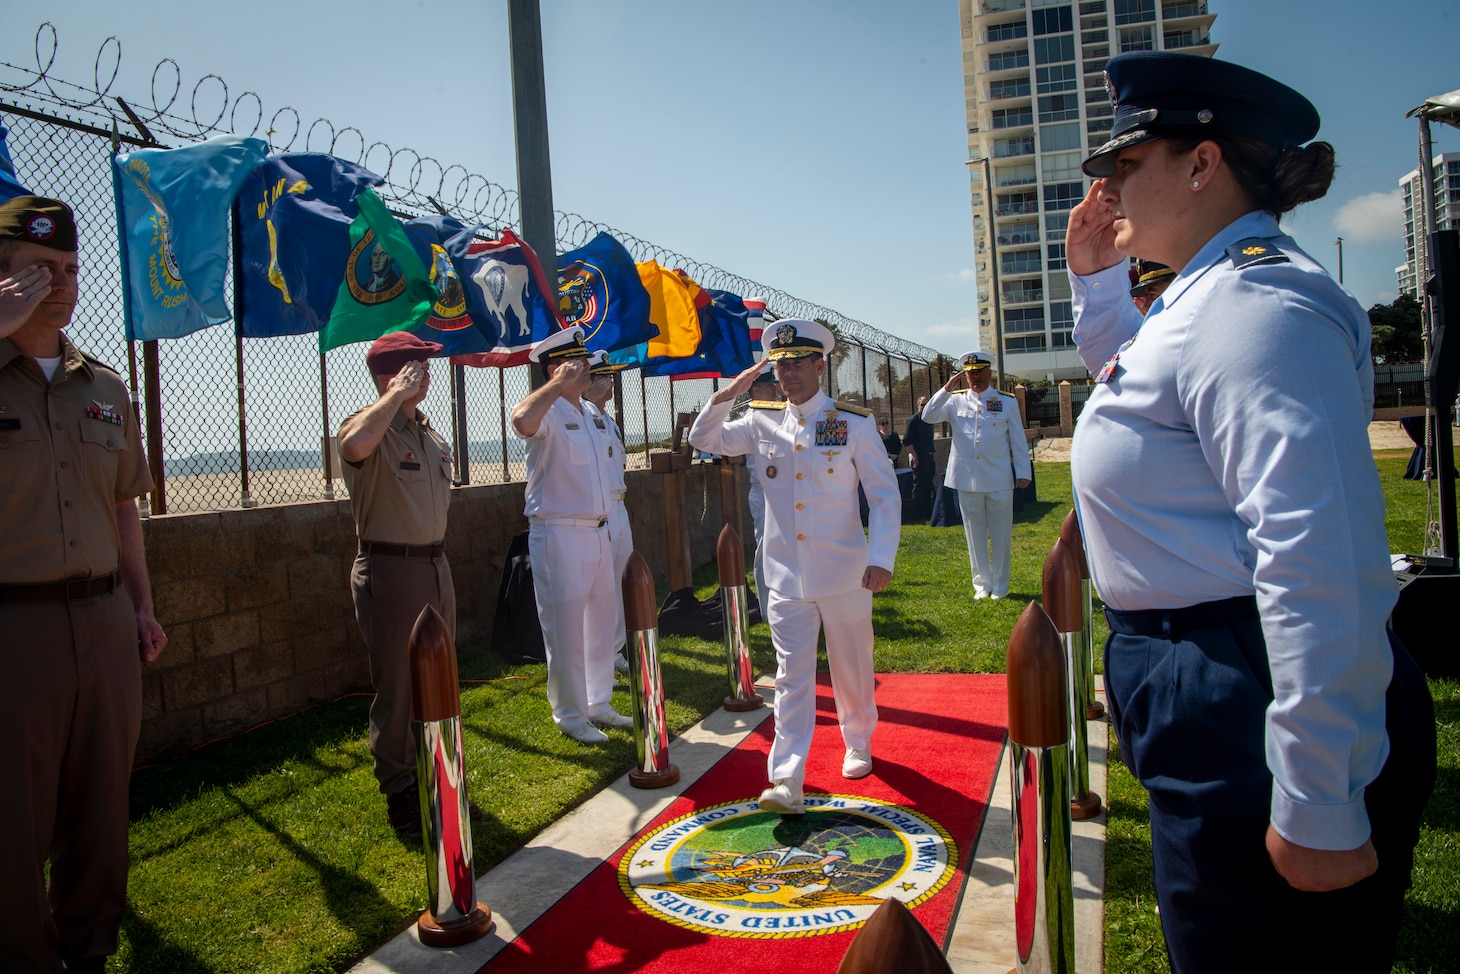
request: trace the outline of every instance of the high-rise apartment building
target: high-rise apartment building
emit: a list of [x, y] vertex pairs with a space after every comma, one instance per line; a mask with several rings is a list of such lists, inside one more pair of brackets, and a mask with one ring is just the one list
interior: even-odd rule
[[1406, 257], [1406, 262], [1396, 268], [1397, 291], [1418, 298], [1417, 281], [1418, 271], [1416, 249], [1418, 240], [1434, 230], [1460, 229], [1460, 153], [1440, 153], [1432, 158], [1435, 217], [1430, 227], [1416, 226], [1416, 214], [1423, 212], [1421, 176], [1417, 167], [1399, 180], [1402, 196]]
[[1090, 184], [1079, 168], [1087, 154], [1108, 139], [1114, 111], [1104, 83], [1103, 65], [1116, 53], [1143, 50], [1174, 50], [1211, 57], [1216, 48], [1209, 35], [1215, 17], [1204, 0], [960, 0], [980, 344], [993, 351], [1002, 339], [1004, 373], [1030, 379], [1083, 379], [1087, 375], [1072, 343], [1073, 311], [1063, 246], [1069, 211], [1083, 198]]

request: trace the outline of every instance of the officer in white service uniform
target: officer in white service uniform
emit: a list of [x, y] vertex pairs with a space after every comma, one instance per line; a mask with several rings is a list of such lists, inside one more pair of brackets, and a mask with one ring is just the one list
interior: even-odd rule
[[926, 423], [948, 422], [952, 430], [951, 452], [945, 476], [945, 486], [956, 488], [968, 546], [975, 599], [999, 599], [1008, 594], [1014, 489], [1027, 487], [1032, 476], [1032, 466], [1016, 399], [994, 390], [990, 384], [991, 357], [981, 352], [969, 352], [960, 357], [960, 370], [928, 402], [921, 415]]
[[608, 526], [621, 478], [621, 442], [594, 408], [581, 402], [592, 381], [581, 327], [576, 326], [555, 333], [535, 344], [528, 358], [542, 367], [547, 381], [514, 408], [511, 427], [526, 443], [527, 477], [525, 514], [529, 519], [529, 546], [536, 599], [548, 663], [548, 697], [559, 731], [581, 743], [601, 743], [608, 739], [596, 726], [632, 727], [632, 720], [611, 708], [615, 638], [622, 638], [622, 607], [615, 581], [613, 546]]
[[[690, 443], [704, 451], [724, 455], [754, 454], [765, 495], [764, 549], [766, 594], [763, 605], [777, 655], [775, 731], [767, 768], [772, 784], [760, 797], [761, 808], [787, 814], [802, 814], [805, 767], [815, 720], [815, 681], [818, 632], [824, 626], [835, 701], [846, 751], [842, 776], [857, 779], [872, 772], [870, 740], [878, 718], [874, 698], [872, 595], [890, 584], [900, 533], [900, 498], [894, 474], [869, 411], [829, 399], [819, 387], [835, 339], [829, 329], [809, 320], [783, 319], [766, 328], [761, 342], [774, 367], [787, 402], [755, 402], [740, 419], [728, 419], [735, 398], [748, 390], [764, 365], [752, 366], [714, 396], [691, 428]], [[857, 484], [864, 488], [870, 506], [870, 539], [862, 532]]]
[[616, 672], [628, 672], [629, 665], [625, 655], [626, 637], [621, 591], [623, 572], [634, 549], [626, 502], [626, 483], [625, 479], [626, 449], [622, 431], [607, 406], [613, 391], [613, 374], [622, 367], [610, 365], [606, 351], [600, 350], [591, 353], [588, 359], [591, 383], [581, 397], [602, 420], [617, 441], [617, 447], [610, 446], [618, 463], [610, 466], [617, 472], [610, 485], [612, 503], [608, 526], [613, 557], [617, 615], [615, 651], [613, 663]]

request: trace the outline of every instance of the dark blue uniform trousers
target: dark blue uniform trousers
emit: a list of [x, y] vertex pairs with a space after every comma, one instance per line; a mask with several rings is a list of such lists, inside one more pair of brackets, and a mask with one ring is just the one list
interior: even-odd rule
[[1295, 891], [1273, 868], [1265, 848], [1273, 779], [1264, 759], [1265, 712], [1273, 697], [1266, 650], [1255, 599], [1250, 596], [1165, 612], [1106, 612], [1111, 632], [1104, 651], [1107, 694], [1124, 761], [1148, 791], [1157, 900], [1174, 973], [1237, 970], [1387, 972], [1391, 966], [1422, 813], [1434, 783], [1436, 760], [1433, 706], [1423, 675], [1391, 632], [1394, 672], [1386, 697], [1389, 756], [1378, 778], [1365, 789], [1365, 801], [1379, 862], [1379, 872], [1346, 889], [1321, 894]]

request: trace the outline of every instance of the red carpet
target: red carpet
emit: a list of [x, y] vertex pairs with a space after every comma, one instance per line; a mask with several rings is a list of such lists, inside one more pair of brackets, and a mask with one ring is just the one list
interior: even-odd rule
[[757, 811], [773, 724], [768, 718], [631, 842], [620, 849], [483, 968], [485, 974], [594, 972], [598, 974], [737, 974], [741, 972], [834, 972], [857, 929], [888, 895], [902, 900], [940, 945], [945, 943], [986, 807], [1006, 731], [1006, 689], [1003, 675], [879, 674], [877, 694], [880, 721], [873, 738], [874, 770], [871, 776], [850, 782], [839, 775], [844, 752], [826, 673], [820, 676], [817, 722], [806, 782], [808, 814], [784, 818]]

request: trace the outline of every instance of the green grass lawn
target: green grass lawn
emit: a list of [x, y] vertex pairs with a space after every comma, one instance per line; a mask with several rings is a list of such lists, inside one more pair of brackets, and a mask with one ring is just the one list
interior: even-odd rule
[[[133, 775], [129, 907], [113, 971], [180, 974], [236, 972], [322, 972], [342, 970], [410, 924], [426, 905], [424, 855], [394, 838], [372, 775], [365, 731], [369, 698], [362, 695], [334, 701]], [[610, 731], [609, 745], [584, 748], [554, 731], [545, 697], [544, 665], [508, 666], [481, 645], [465, 645], [459, 651], [469, 795], [487, 814], [472, 827], [477, 870], [484, 871], [634, 765], [635, 753], [628, 731]], [[962, 530], [905, 527], [894, 585], [874, 602], [877, 668], [882, 671], [1002, 672], [1009, 631], [1025, 605], [1039, 591], [1040, 566], [1071, 503], [1067, 465], [1037, 464], [1040, 502], [1016, 516], [1010, 599], [973, 602]], [[1137, 786], [1111, 762], [1107, 970], [1165, 970], [1164, 954], [1150, 896], [1148, 839], [1143, 840], [1144, 800]], [[1412, 915], [1416, 929], [1460, 928], [1455, 889], [1460, 888], [1460, 789], [1455, 728], [1460, 688], [1452, 688], [1447, 740], [1447, 799], [1433, 801]], [[660, 639], [670, 731], [680, 732], [719, 706], [726, 690], [722, 646], [694, 638]], [[1423, 497], [1417, 507], [1391, 499], [1391, 537], [1401, 549], [1399, 529], [1422, 531]], [[752, 653], [759, 671], [774, 668], [766, 627], [752, 629]], [[714, 572], [707, 567], [697, 577], [702, 597], [714, 592]], [[627, 713], [630, 702], [622, 685], [614, 704]], [[1096, 640], [1104, 640], [1104, 623], [1097, 612]], [[1405, 970], [1441, 969], [1417, 963]]]

